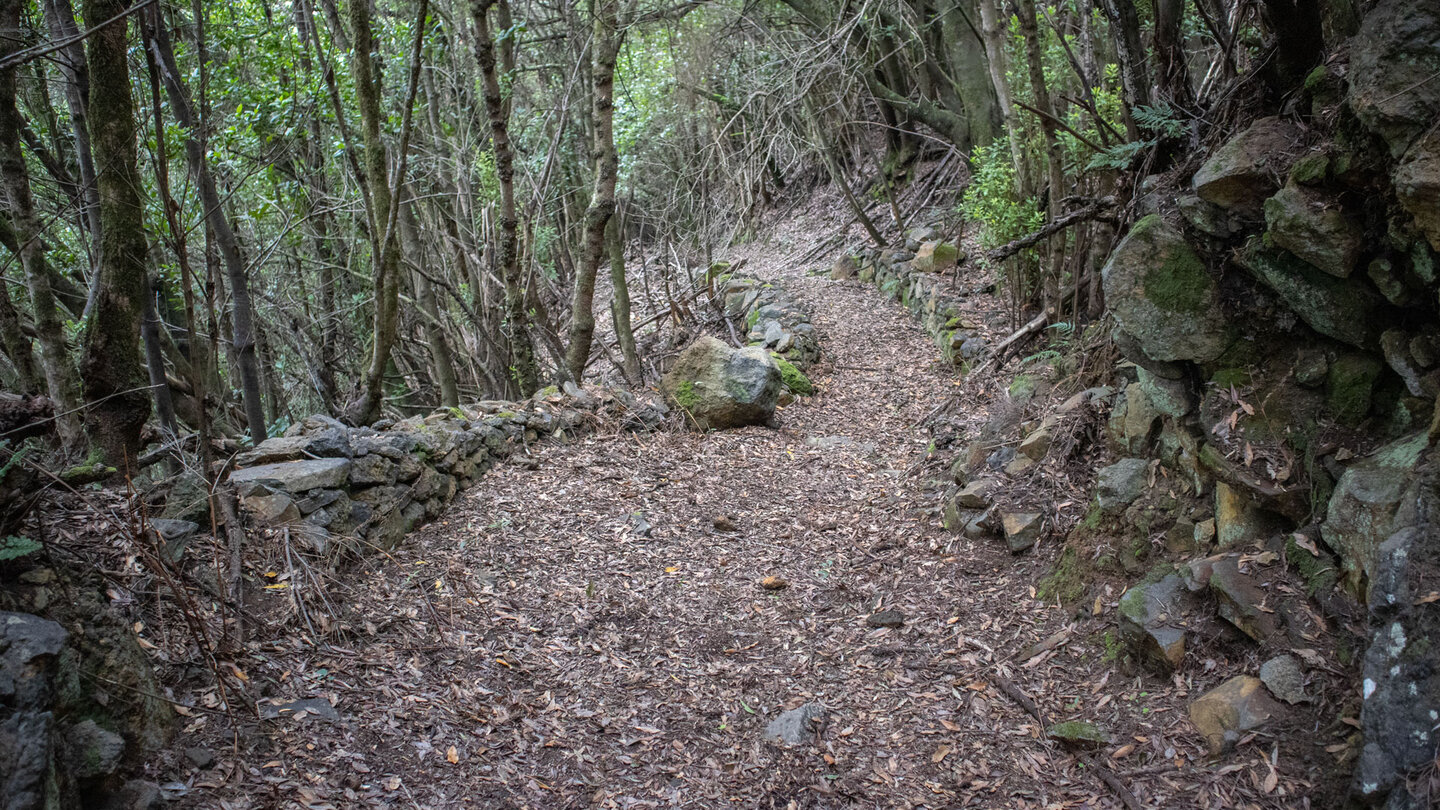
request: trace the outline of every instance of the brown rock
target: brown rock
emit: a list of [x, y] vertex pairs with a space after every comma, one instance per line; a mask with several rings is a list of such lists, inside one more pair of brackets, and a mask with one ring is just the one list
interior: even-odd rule
[[784, 589], [789, 585], [788, 581], [778, 576], [772, 575], [764, 577], [760, 582], [760, 585], [763, 589], [773, 591]]
[[1267, 693], [1261, 681], [1253, 676], [1237, 676], [1199, 698], [1190, 705], [1189, 714], [1191, 722], [1206, 739], [1211, 756], [1218, 756], [1234, 745], [1241, 733], [1258, 727], [1280, 711], [1280, 707]]

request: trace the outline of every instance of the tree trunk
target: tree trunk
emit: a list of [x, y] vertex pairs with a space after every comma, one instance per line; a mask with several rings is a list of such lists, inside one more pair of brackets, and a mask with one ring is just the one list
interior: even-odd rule
[[[0, 70], [0, 182], [7, 197], [20, 260], [29, 290], [35, 330], [41, 350], [41, 364], [48, 394], [55, 405], [58, 433], [64, 445], [73, 449], [81, 441], [81, 430], [75, 409], [74, 382], [63, 326], [50, 285], [50, 275], [32, 198], [27, 166], [21, 148], [20, 131], [24, 124], [16, 102], [18, 69]], [[20, 28], [21, 0], [0, 0], [0, 58], [14, 50], [24, 41]]]
[[[128, 59], [128, 26], [122, 23], [99, 28], [86, 39], [90, 86], [88, 110], [90, 115], [92, 146], [96, 159], [101, 232], [95, 303], [84, 333], [80, 374], [88, 407], [85, 422], [105, 462], [127, 472], [139, 449], [141, 430], [150, 411], [139, 351], [142, 298], [146, 293], [146, 241], [136, 143], [136, 111], [131, 92]], [[126, 0], [84, 0], [85, 25], [93, 28], [126, 10]]]
[[643, 382], [641, 367], [632, 326], [631, 307], [625, 268], [623, 235], [620, 216], [611, 217], [607, 232], [607, 244], [610, 260], [610, 277], [612, 289], [611, 311], [614, 328], [622, 357], [621, 370], [627, 382], [634, 387]]
[[75, 17], [71, 0], [43, 0], [44, 16], [52, 37], [56, 41], [74, 40], [58, 51], [55, 60], [64, 77], [67, 105], [70, 112], [76, 157], [80, 175], [82, 197], [85, 203], [84, 221], [90, 233], [92, 250], [100, 235], [99, 202], [95, 168], [91, 148], [86, 101], [89, 85], [89, 76], [82, 45], [75, 23]]
[[1005, 33], [1002, 29], [996, 8], [996, 0], [978, 0], [988, 67], [1007, 134], [1015, 170], [1018, 199], [1027, 199], [1033, 192], [1033, 184], [1030, 179], [1022, 142], [1023, 130], [1011, 99], [1011, 92], [1006, 70], [1005, 45]]
[[1154, 50], [1157, 67], [1157, 79], [1161, 95], [1170, 103], [1183, 108], [1190, 106], [1193, 101], [1193, 94], [1185, 55], [1182, 29], [1185, 6], [1184, 0], [1155, 0]]
[[[1057, 135], [1056, 114], [1045, 81], [1034, 0], [1017, 0], [1017, 13], [1026, 50], [1028, 72], [1036, 109], [1040, 111], [1039, 118], [1045, 144], [1049, 191], [1047, 196], [1050, 219], [1054, 221], [1060, 214], [1059, 202], [1063, 194], [1063, 175], [1062, 156]], [[1058, 304], [1059, 266], [1062, 252], [1059, 247], [1064, 237], [1052, 237], [1050, 244], [1049, 269], [1042, 281], [1046, 306]]]
[[424, 272], [424, 250], [414, 211], [414, 203], [406, 187], [402, 185], [399, 217], [400, 235], [407, 255], [415, 270], [412, 274], [417, 304], [423, 313], [423, 328], [436, 384], [440, 393], [440, 405], [444, 407], [458, 407], [459, 401], [456, 373], [451, 356], [452, 352], [445, 331], [433, 285]]
[[1276, 55], [1269, 79], [1272, 92], [1278, 96], [1291, 91], [1300, 85], [1308, 73], [1324, 56], [1324, 33], [1318, 0], [1264, 0], [1264, 16], [1275, 37]]
[[147, 48], [155, 59], [175, 119], [187, 133], [184, 145], [189, 169], [198, 187], [206, 219], [213, 232], [225, 266], [232, 297], [232, 344], [241, 384], [242, 400], [249, 434], [253, 443], [263, 442], [267, 435], [267, 423], [262, 401], [261, 384], [256, 348], [254, 318], [247, 271], [238, 240], [227, 217], [210, 168], [196, 133], [197, 125], [188, 92], [182, 84], [168, 33], [159, 17], [157, 8], [153, 7], [145, 12], [143, 25], [146, 31]]
[[581, 382], [591, 350], [595, 325], [593, 310], [594, 291], [599, 266], [605, 258], [605, 232], [616, 206], [615, 198], [618, 172], [618, 156], [613, 137], [614, 92], [614, 72], [620, 41], [618, 26], [617, 0], [594, 0], [594, 20], [591, 44], [592, 60], [592, 149], [595, 177], [591, 200], [584, 217], [583, 244], [573, 289], [571, 312], [570, 339], [565, 361], [566, 372], [577, 384]]
[[[0, 346], [12, 364], [16, 375], [16, 389], [24, 393], [38, 393], [41, 387], [40, 375], [35, 366], [34, 355], [31, 339], [24, 333], [21, 315], [10, 296], [8, 284], [0, 283]], [[9, 228], [9, 221], [0, 212], [0, 236], [9, 236], [2, 241], [19, 259], [19, 240]]]
[[505, 290], [505, 315], [504, 330], [511, 352], [511, 371], [522, 397], [527, 397], [537, 391], [539, 377], [534, 347], [529, 334], [525, 287], [518, 259], [518, 221], [514, 193], [513, 153], [508, 132], [508, 114], [496, 67], [496, 43], [489, 24], [488, 13], [498, 0], [471, 0], [476, 29], [475, 50], [482, 77], [482, 83], [501, 199], [497, 257]]
[[1111, 38], [1115, 44], [1119, 63], [1122, 88], [1124, 93], [1127, 136], [1132, 141], [1139, 140], [1140, 134], [1133, 120], [1132, 109], [1138, 106], [1147, 106], [1151, 104], [1150, 86], [1145, 65], [1145, 54], [1140, 35], [1140, 24], [1133, 0], [1099, 0], [1110, 25]]

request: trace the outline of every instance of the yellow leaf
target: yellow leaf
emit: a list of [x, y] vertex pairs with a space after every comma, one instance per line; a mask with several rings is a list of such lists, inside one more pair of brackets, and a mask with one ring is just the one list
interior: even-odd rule
[[284, 589], [289, 587], [289, 583], [280, 583], [270, 584], [263, 587], [268, 590], [275, 590]]
[[459, 760], [459, 755], [456, 747], [452, 745], [448, 749], [446, 753], [446, 759], [451, 764], [457, 764]]
[[666, 573], [674, 573], [678, 571], [678, 567], [674, 566], [664, 568]]

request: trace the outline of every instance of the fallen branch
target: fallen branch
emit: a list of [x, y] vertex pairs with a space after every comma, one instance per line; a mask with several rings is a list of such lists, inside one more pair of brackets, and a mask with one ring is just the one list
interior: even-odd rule
[[[1098, 757], [1088, 752], [1074, 751], [1075, 755], [1108, 787], [1112, 790], [1128, 810], [1144, 810], [1136, 797], [1116, 775], [1100, 762]], [[999, 690], [1014, 701], [1040, 724], [1043, 732], [1048, 725], [1036, 704], [1015, 684], [997, 673], [992, 673], [989, 678]]]
[[988, 251], [984, 255], [986, 259], [992, 262], [998, 262], [1007, 258], [1050, 237], [1054, 234], [1076, 223], [1096, 218], [1104, 211], [1117, 205], [1119, 201], [1113, 196], [1105, 196], [1084, 207], [1061, 216], [1035, 232]]

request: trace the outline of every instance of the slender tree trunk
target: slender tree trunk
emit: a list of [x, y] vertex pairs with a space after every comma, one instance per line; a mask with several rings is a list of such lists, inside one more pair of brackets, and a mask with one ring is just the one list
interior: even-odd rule
[[607, 229], [607, 245], [610, 261], [610, 277], [612, 289], [611, 313], [614, 327], [622, 357], [621, 370], [627, 382], [633, 386], [639, 386], [643, 380], [641, 367], [632, 326], [631, 307], [625, 268], [623, 231], [621, 217], [613, 216]]
[[250, 294], [248, 274], [238, 241], [227, 216], [210, 167], [196, 134], [197, 125], [188, 92], [181, 82], [167, 31], [159, 17], [157, 8], [152, 7], [145, 14], [147, 49], [155, 60], [175, 119], [188, 132], [184, 146], [190, 171], [197, 184], [206, 219], [213, 232], [225, 266], [232, 297], [232, 343], [241, 384], [242, 398], [249, 436], [255, 444], [265, 441], [267, 434], [256, 345], [253, 306]]
[[1154, 52], [1157, 68], [1157, 78], [1161, 94], [1167, 101], [1182, 108], [1190, 106], [1193, 101], [1193, 93], [1185, 56], [1182, 27], [1186, 0], [1155, 0]]
[[[21, 314], [11, 298], [8, 285], [0, 280], [0, 345], [15, 370], [17, 390], [27, 393], [38, 393], [41, 388], [41, 377], [35, 366], [33, 346], [30, 337], [25, 334], [22, 324]], [[0, 213], [0, 236], [8, 236], [2, 242], [19, 259], [19, 240], [9, 228], [8, 220]]]
[[[74, 381], [63, 327], [50, 284], [50, 275], [32, 199], [27, 165], [21, 149], [20, 134], [23, 121], [17, 105], [17, 69], [0, 70], [0, 182], [9, 201], [9, 211], [15, 232], [19, 257], [29, 289], [36, 336], [41, 348], [41, 363], [49, 396], [55, 404], [58, 431], [63, 443], [70, 448], [76, 447], [81, 439], [79, 420], [75, 412]], [[21, 0], [0, 0], [0, 58], [16, 49], [24, 40], [20, 28]]]
[[147, 374], [151, 387], [157, 417], [166, 441], [179, 437], [175, 412], [166, 376], [161, 334], [162, 327], [155, 305], [155, 298], [160, 289], [152, 278], [148, 283], [149, 288], [144, 298], [143, 311], [142, 339], [146, 357]]
[[605, 258], [605, 232], [616, 206], [615, 198], [618, 172], [618, 157], [613, 136], [614, 92], [614, 73], [621, 35], [618, 29], [618, 0], [595, 0], [592, 42], [592, 153], [594, 157], [595, 180], [590, 204], [584, 216], [583, 245], [573, 290], [569, 344], [566, 356], [566, 371], [577, 384], [581, 381], [591, 350], [595, 325], [593, 310], [594, 291], [599, 266]]
[[412, 274], [416, 300], [423, 314], [423, 328], [436, 384], [440, 393], [440, 404], [444, 407], [458, 407], [459, 399], [456, 371], [452, 361], [452, 352], [445, 331], [433, 285], [424, 273], [424, 250], [414, 211], [414, 204], [406, 187], [402, 186], [401, 210], [399, 217], [400, 235], [409, 261], [415, 270]]
[[[140, 432], [150, 411], [150, 398], [146, 393], [139, 349], [142, 298], [146, 293], [146, 240], [137, 161], [135, 107], [131, 93], [128, 59], [128, 26], [122, 22], [97, 29], [86, 39], [90, 86], [88, 107], [99, 194], [101, 234], [95, 303], [84, 333], [80, 374], [88, 407], [85, 422], [105, 461], [125, 472], [132, 464], [140, 445]], [[128, 4], [123, 0], [84, 0], [85, 23], [91, 29], [123, 12]]]
[[[380, 101], [383, 84], [380, 69], [373, 57], [378, 48], [372, 29], [368, 2], [358, 0], [349, 4], [353, 43], [351, 60], [362, 123], [365, 178], [372, 202], [372, 229], [375, 235], [374, 302], [372, 350], [360, 398], [350, 416], [358, 423], [368, 424], [377, 420], [382, 413], [384, 379], [398, 334], [399, 241], [396, 224], [398, 209], [387, 173], [387, 151], [381, 136], [382, 115]], [[418, 75], [428, 7], [426, 0], [420, 0], [400, 144], [397, 153], [396, 181], [398, 186], [404, 177], [414, 100], [418, 85]]]
[[57, 53], [55, 60], [65, 79], [66, 98], [72, 124], [71, 129], [82, 188], [81, 193], [85, 203], [84, 220], [91, 237], [91, 250], [99, 238], [99, 202], [95, 168], [91, 147], [86, 102], [89, 86], [89, 76], [82, 45], [79, 39], [71, 0], [43, 0], [44, 16], [52, 37], [56, 41], [73, 40]]
[[508, 115], [498, 76], [495, 41], [487, 15], [498, 0], [472, 0], [473, 17], [476, 28], [475, 46], [477, 61], [481, 70], [482, 85], [501, 195], [497, 258], [505, 290], [505, 317], [504, 330], [511, 353], [511, 372], [523, 398], [533, 394], [539, 387], [539, 376], [534, 347], [528, 330], [529, 320], [526, 304], [526, 291], [518, 259], [518, 220], [514, 192], [513, 153], [508, 130]]
[[1141, 40], [1139, 19], [1133, 0], [1099, 0], [1110, 25], [1111, 37], [1115, 45], [1119, 62], [1121, 82], [1125, 101], [1125, 116], [1128, 138], [1133, 141], [1141, 136], [1134, 122], [1132, 112], [1134, 107], [1151, 105], [1150, 85], [1145, 65], [1145, 53]]
[[[1040, 111], [1040, 124], [1045, 143], [1049, 191], [1047, 196], [1050, 219], [1056, 220], [1060, 213], [1059, 204], [1064, 192], [1062, 157], [1057, 134], [1056, 115], [1045, 80], [1034, 0], [1017, 0], [1017, 11], [1026, 51], [1028, 72], [1036, 109]], [[1063, 236], [1050, 239], [1049, 270], [1042, 281], [1046, 306], [1057, 305], [1060, 263], [1062, 255]]]
[[1011, 99], [1011, 92], [1006, 69], [1005, 46], [1005, 33], [1002, 29], [996, 8], [996, 0], [979, 0], [978, 4], [990, 76], [997, 97], [997, 101], [1007, 134], [1016, 175], [1017, 194], [1020, 199], [1028, 198], [1033, 192], [1034, 186], [1030, 179], [1022, 142], [1023, 130]]

